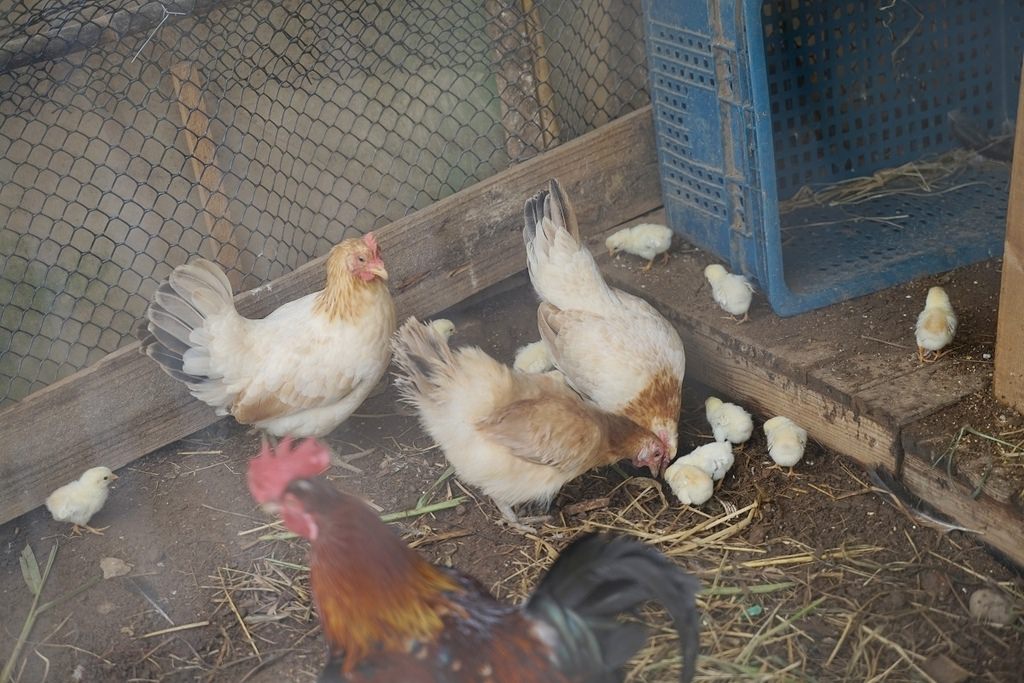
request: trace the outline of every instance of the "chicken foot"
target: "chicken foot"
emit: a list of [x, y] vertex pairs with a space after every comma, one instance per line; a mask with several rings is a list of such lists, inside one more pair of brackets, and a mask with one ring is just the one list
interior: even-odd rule
[[520, 518], [515, 512], [512, 505], [495, 502], [503, 517], [499, 523], [523, 534], [537, 534], [536, 528], [527, 525], [525, 522], [536, 523], [551, 520], [550, 515], [527, 517]]
[[107, 527], [95, 528], [86, 524], [78, 525], [80, 524], [74, 524], [71, 532], [72, 536], [81, 536], [83, 532], [83, 529], [93, 534], [102, 536], [104, 531], [110, 528], [109, 524]]

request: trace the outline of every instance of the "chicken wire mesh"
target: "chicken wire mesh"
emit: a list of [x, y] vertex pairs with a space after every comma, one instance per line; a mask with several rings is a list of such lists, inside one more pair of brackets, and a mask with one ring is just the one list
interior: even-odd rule
[[0, 404], [17, 400], [127, 344], [155, 288], [174, 267], [199, 255], [223, 266], [236, 289], [251, 287], [296, 268], [347, 236], [377, 228], [536, 154], [648, 103], [640, 0], [355, 1], [97, 1], [0, 0]]

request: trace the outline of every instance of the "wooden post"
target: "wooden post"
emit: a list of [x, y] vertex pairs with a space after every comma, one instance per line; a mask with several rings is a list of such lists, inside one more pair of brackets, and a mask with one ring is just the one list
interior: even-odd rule
[[506, 134], [506, 151], [511, 162], [522, 161], [557, 144], [559, 130], [553, 109], [553, 92], [548, 82], [550, 66], [544, 54], [544, 41], [540, 26], [539, 12], [531, 0], [487, 0], [485, 6], [489, 18], [486, 31], [494, 46], [497, 88], [501, 103], [502, 121]]
[[210, 120], [203, 95], [204, 80], [198, 67], [192, 62], [180, 62], [170, 68], [178, 107], [183, 126], [183, 134], [195, 180], [198, 185], [203, 218], [209, 235], [216, 244], [214, 258], [219, 264], [227, 269], [233, 268], [237, 262], [240, 251], [232, 242], [234, 226], [228, 217], [228, 198], [221, 190], [222, 174], [217, 164], [215, 143], [210, 136]]
[[1009, 200], [995, 351], [995, 363], [993, 385], [996, 397], [1024, 414], [1024, 80], [1019, 98]]

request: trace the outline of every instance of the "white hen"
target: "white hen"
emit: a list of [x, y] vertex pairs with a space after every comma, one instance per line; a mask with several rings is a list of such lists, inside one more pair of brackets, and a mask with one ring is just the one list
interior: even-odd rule
[[176, 268], [157, 291], [147, 312], [149, 333], [143, 337], [143, 350], [174, 378], [185, 383], [192, 395], [213, 407], [218, 415], [230, 414], [240, 423], [253, 425], [275, 436], [321, 436], [332, 431], [357, 409], [386, 371], [390, 358], [390, 337], [395, 328], [395, 308], [386, 283], [388, 277], [376, 239], [370, 232], [362, 238], [348, 238], [331, 250], [326, 261], [326, 288], [282, 305], [261, 320], [242, 317], [234, 307], [230, 281], [218, 266], [202, 259]]
[[655, 259], [659, 254], [663, 255], [663, 263], [668, 264], [668, 249], [670, 248], [673, 234], [670, 228], [661, 224], [644, 223], [621, 229], [610, 235], [606, 238], [605, 243], [610, 255], [623, 251], [645, 259], [649, 262], [642, 268], [645, 272], [650, 270]]
[[118, 478], [109, 468], [100, 466], [88, 469], [76, 480], [58, 488], [47, 497], [45, 505], [55, 520], [73, 523], [76, 535], [82, 529], [101, 536], [105, 527], [98, 529], [89, 526], [88, 523], [93, 516], [102, 509], [108, 497], [108, 485]]
[[664, 478], [669, 484], [673, 492], [680, 502], [686, 505], [700, 505], [706, 502], [712, 497], [714, 490], [713, 481], [709, 474], [702, 469], [678, 458], [674, 463], [667, 468], [664, 474]]
[[553, 360], [544, 341], [540, 340], [520, 347], [516, 352], [513, 365], [513, 368], [520, 371], [534, 374], [547, 372], [553, 368]]
[[751, 436], [754, 428], [752, 418], [749, 412], [734, 403], [725, 403], [715, 397], [708, 397], [705, 403], [706, 417], [712, 429], [716, 441], [728, 441], [734, 444], [740, 444], [746, 442]]
[[729, 273], [724, 267], [718, 264], [710, 264], [704, 270], [705, 277], [711, 286], [714, 300], [719, 306], [733, 317], [743, 315], [739, 322], [749, 321], [748, 312], [752, 301], [753, 287], [747, 279], [741, 275]]
[[695, 466], [707, 473], [713, 480], [720, 481], [734, 464], [734, 456], [731, 445], [727, 440], [723, 442], [714, 442], [698, 447], [688, 454], [677, 458], [673, 464], [681, 463]]
[[929, 289], [925, 307], [917, 318], [915, 333], [917, 344], [918, 357], [921, 362], [933, 362], [946, 353], [940, 351], [954, 339], [958, 321], [947, 294], [943, 288], [936, 286]]
[[787, 417], [777, 416], [766, 421], [763, 426], [771, 459], [778, 465], [792, 468], [802, 459], [807, 441], [807, 432]]
[[538, 327], [556, 365], [573, 388], [606, 411], [623, 415], [655, 433], [665, 442], [671, 455], [676, 454], [685, 356], [682, 342], [674, 327], [646, 301], [607, 285], [591, 253], [583, 244], [573, 208], [556, 180], [550, 181], [548, 190], [539, 193], [526, 202], [524, 236], [530, 279], [542, 302], [538, 310]]

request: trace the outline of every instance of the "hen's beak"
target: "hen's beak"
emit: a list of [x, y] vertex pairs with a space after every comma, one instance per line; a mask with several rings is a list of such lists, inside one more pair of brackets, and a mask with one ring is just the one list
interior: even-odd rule
[[371, 263], [367, 266], [366, 270], [373, 275], [387, 282], [389, 276], [382, 261], [378, 260]]

